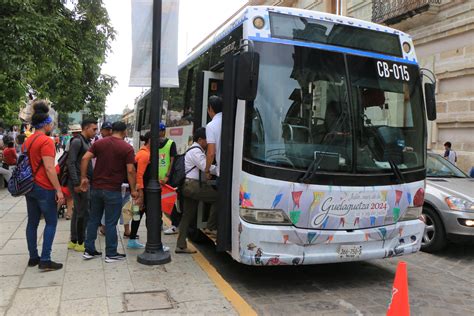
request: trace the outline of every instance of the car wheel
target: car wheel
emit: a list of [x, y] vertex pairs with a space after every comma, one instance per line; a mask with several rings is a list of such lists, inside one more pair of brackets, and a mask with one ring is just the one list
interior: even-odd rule
[[423, 213], [426, 219], [426, 225], [422, 240], [421, 250], [427, 252], [435, 252], [440, 250], [444, 248], [447, 243], [445, 230], [442, 222], [439, 216], [435, 210], [428, 206], [423, 206]]

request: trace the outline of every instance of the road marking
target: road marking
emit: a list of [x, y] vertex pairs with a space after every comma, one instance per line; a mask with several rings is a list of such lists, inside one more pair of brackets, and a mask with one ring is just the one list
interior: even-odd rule
[[[204, 256], [192, 243], [188, 241], [188, 247], [196, 251], [196, 253], [192, 255], [193, 258], [198, 264], [207, 274], [224, 296], [233, 306], [236, 311], [241, 315], [250, 315], [248, 316], [258, 315], [254, 309], [235, 291], [232, 287], [218, 272]], [[166, 225], [170, 226], [171, 224], [170, 220], [165, 216], [163, 216], [163, 220]]]

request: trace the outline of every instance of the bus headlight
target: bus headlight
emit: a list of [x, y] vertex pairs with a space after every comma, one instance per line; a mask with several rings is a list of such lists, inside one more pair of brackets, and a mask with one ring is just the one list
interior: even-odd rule
[[240, 208], [240, 217], [245, 221], [253, 224], [270, 225], [281, 225], [288, 226], [293, 225], [291, 221], [283, 210], [279, 209], [260, 209], [244, 208]]
[[420, 218], [422, 214], [422, 206], [418, 206], [416, 207], [408, 207], [405, 213], [401, 219], [399, 220], [404, 221], [413, 220], [417, 219], [424, 220], [420, 219]]

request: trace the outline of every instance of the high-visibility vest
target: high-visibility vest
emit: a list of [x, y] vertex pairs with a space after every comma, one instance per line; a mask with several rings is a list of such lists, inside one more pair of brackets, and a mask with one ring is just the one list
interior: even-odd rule
[[170, 151], [173, 141], [169, 138], [166, 143], [163, 147], [159, 149], [159, 180], [161, 180], [165, 178], [167, 173], [168, 172], [171, 161]]

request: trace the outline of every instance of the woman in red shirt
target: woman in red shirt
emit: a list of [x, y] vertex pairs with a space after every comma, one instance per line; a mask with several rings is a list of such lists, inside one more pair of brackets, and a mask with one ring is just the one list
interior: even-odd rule
[[14, 141], [13, 143], [12, 141], [8, 143], [8, 147], [4, 149], [4, 162], [9, 166], [15, 166], [17, 162], [17, 155], [16, 151], [14, 147]]
[[[49, 107], [45, 100], [38, 100], [33, 103], [32, 125], [35, 127], [35, 133], [28, 137], [23, 146], [27, 151], [34, 176], [34, 182], [33, 189], [26, 195], [28, 219], [26, 233], [28, 247], [30, 258], [28, 264], [30, 267], [38, 265], [40, 270], [49, 271], [61, 269], [62, 265], [51, 260], [51, 251], [57, 224], [57, 204], [62, 205], [65, 200], [55, 169], [55, 155], [56, 153], [54, 141], [46, 135], [51, 132], [54, 126], [52, 118], [48, 115]], [[39, 258], [37, 247], [37, 231], [41, 215], [44, 216], [46, 224], [43, 236], [43, 244], [41, 256]]]

